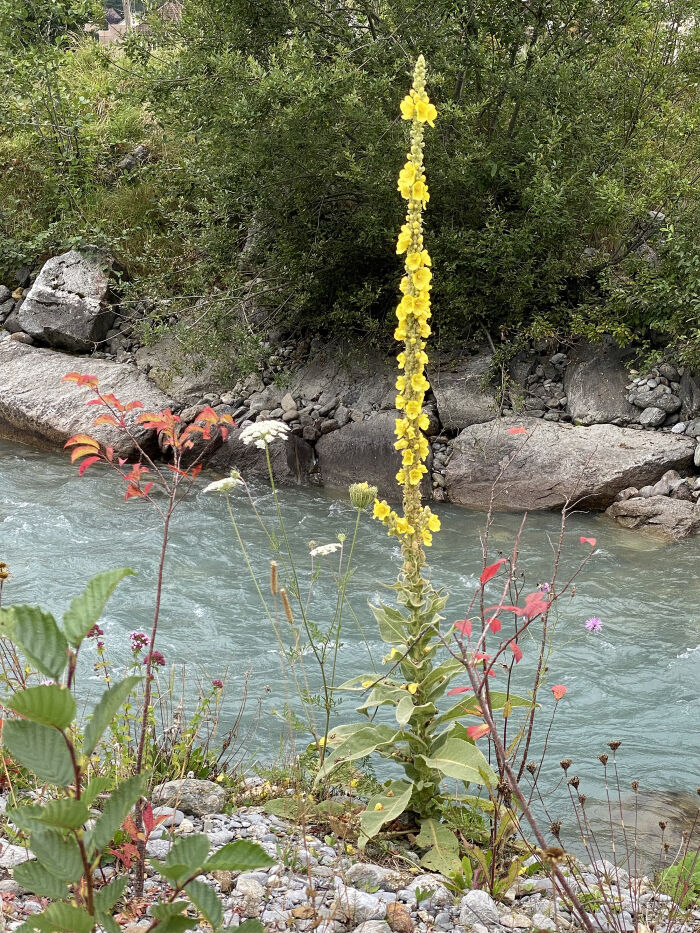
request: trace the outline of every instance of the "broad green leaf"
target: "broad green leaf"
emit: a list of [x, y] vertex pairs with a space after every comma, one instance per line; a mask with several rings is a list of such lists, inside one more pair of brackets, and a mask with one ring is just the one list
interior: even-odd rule
[[17, 692], [3, 701], [4, 705], [26, 719], [63, 730], [67, 728], [75, 717], [76, 711], [75, 701], [70, 691], [64, 687], [56, 685], [41, 685], [24, 689]]
[[75, 829], [83, 826], [89, 818], [89, 810], [84, 801], [65, 797], [48, 801], [40, 807], [38, 807], [39, 813], [35, 818], [38, 823], [61, 829]]
[[42, 808], [38, 805], [27, 805], [20, 807], [7, 809], [6, 814], [8, 818], [17, 828], [30, 833], [41, 821]]
[[388, 789], [370, 798], [366, 810], [362, 813], [360, 818], [362, 835], [358, 844], [362, 850], [367, 842], [379, 832], [382, 826], [395, 819], [404, 812], [410, 801], [413, 788], [412, 784], [402, 781], [393, 781]]
[[405, 691], [398, 686], [384, 683], [378, 683], [363, 703], [356, 708], [358, 712], [362, 712], [367, 709], [375, 708], [381, 705], [397, 705], [406, 695]]
[[316, 783], [326, 776], [336, 767], [344, 763], [366, 757], [379, 748], [391, 745], [399, 734], [388, 726], [382, 725], [365, 725], [363, 728], [349, 735], [325, 760], [316, 777]]
[[59, 900], [68, 897], [68, 889], [67, 884], [48, 871], [44, 866], [35, 861], [29, 861], [17, 865], [13, 870], [13, 877], [16, 882], [26, 889], [37, 895], [55, 900]]
[[79, 847], [77, 842], [73, 837], [69, 837], [54, 829], [46, 828], [36, 828], [31, 835], [31, 848], [39, 861], [53, 874], [58, 878], [67, 882], [75, 882], [83, 875], [83, 864]]
[[435, 753], [434, 757], [422, 756], [426, 766], [437, 770], [446, 776], [467, 782], [482, 784], [486, 783], [482, 773], [491, 781], [496, 782], [496, 776], [483, 754], [475, 745], [458, 738], [451, 738]]
[[397, 722], [400, 726], [404, 726], [409, 722], [414, 710], [414, 704], [410, 694], [403, 691], [404, 695], [398, 703], [395, 713]]
[[102, 852], [112, 839], [129, 811], [142, 794], [144, 785], [144, 775], [135, 775], [120, 784], [111, 794], [105, 802], [102, 813], [91, 832], [86, 836], [86, 843], [88, 850], [93, 849], [97, 852]]
[[460, 865], [459, 850], [459, 843], [456, 836], [445, 824], [433, 819], [427, 819], [422, 822], [420, 833], [416, 840], [418, 846], [430, 850], [421, 858], [421, 865], [432, 871], [438, 872], [446, 877], [452, 872], [459, 869]]
[[171, 903], [162, 903], [153, 905], [151, 909], [151, 914], [158, 919], [164, 920], [173, 917], [180, 916], [187, 909], [188, 905], [187, 901], [183, 900], [177, 900]]
[[183, 870], [176, 880], [180, 883], [197, 872], [206, 861], [209, 854], [210, 843], [208, 837], [204, 834], [191, 834], [193, 835], [182, 836], [176, 839], [165, 860], [165, 868], [170, 869], [181, 866]]
[[428, 700], [434, 701], [443, 695], [446, 689], [454, 676], [459, 672], [464, 670], [464, 666], [461, 661], [455, 658], [448, 658], [429, 673], [422, 683], [421, 688], [422, 695]]
[[43, 611], [38, 607], [18, 605], [0, 611], [0, 631], [12, 640], [22, 651], [30, 663], [46, 676], [54, 680], [59, 680], [68, 660], [68, 643], [52, 615]]
[[238, 925], [237, 930], [241, 933], [265, 933], [265, 929], [261, 921], [254, 919], [249, 919]]
[[83, 748], [83, 753], [88, 756], [92, 754], [100, 739], [129, 694], [142, 678], [138, 676], [130, 676], [119, 682], [110, 688], [106, 689], [94, 709], [91, 717], [85, 726]]
[[[474, 709], [479, 703], [476, 697], [472, 696], [468, 697], [464, 697], [448, 710], [440, 715], [435, 721], [434, 725], [435, 727], [466, 714], [468, 710]], [[530, 700], [517, 696], [498, 691], [490, 691], [489, 695], [493, 710], [497, 711], [504, 708], [508, 699], [513, 707], [529, 707], [532, 705]]]
[[90, 630], [98, 621], [105, 605], [117, 585], [125, 576], [134, 575], [134, 571], [125, 568], [100, 573], [91, 579], [82, 593], [73, 599], [68, 609], [63, 616], [63, 629], [68, 640], [76, 649]]
[[189, 897], [208, 923], [215, 929], [219, 928], [223, 920], [223, 909], [218, 895], [212, 887], [201, 881], [195, 880], [186, 885], [185, 890]]
[[[340, 725], [333, 728], [328, 735], [326, 745], [331, 748], [336, 748], [350, 736], [367, 727], [367, 721], [357, 723]], [[313, 743], [310, 747], [315, 750], [315, 746]]]
[[204, 871], [209, 873], [215, 870], [234, 871], [248, 871], [271, 866], [275, 863], [259, 845], [248, 840], [242, 839], [226, 844], [209, 858], [203, 866]]
[[39, 779], [60, 786], [71, 784], [75, 779], [71, 757], [63, 736], [56, 729], [26, 720], [10, 720], [5, 722], [2, 735], [3, 745], [18, 762], [35, 773]]
[[407, 623], [405, 618], [401, 612], [383, 604], [376, 606], [370, 603], [370, 608], [377, 622], [379, 630], [380, 636], [385, 643], [393, 645], [406, 642], [407, 632]]
[[123, 933], [123, 929], [108, 913], [96, 911], [95, 914], [95, 918], [98, 924], [108, 933]]
[[128, 881], [127, 876], [121, 876], [109, 884], [103, 886], [94, 893], [94, 901], [95, 911], [105, 912], [106, 913], [110, 911], [123, 895]]
[[105, 792], [110, 788], [112, 783], [109, 778], [101, 776], [96, 776], [89, 782], [82, 795], [83, 802], [89, 807], [91, 806], [100, 794]]
[[43, 913], [33, 916], [27, 923], [30, 929], [40, 931], [44, 933], [91, 933], [94, 927], [94, 920], [85, 910], [61, 901], [55, 901]]
[[303, 799], [296, 797], [284, 797], [282, 798], [277, 798], [266, 801], [263, 807], [267, 813], [298, 822], [306, 822], [316, 816], [318, 809], [313, 800], [307, 798]]

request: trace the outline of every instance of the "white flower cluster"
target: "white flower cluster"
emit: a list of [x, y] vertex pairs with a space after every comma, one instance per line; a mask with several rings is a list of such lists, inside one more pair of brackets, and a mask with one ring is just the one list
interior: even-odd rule
[[341, 549], [342, 545], [339, 543], [329, 543], [331, 544], [320, 545], [315, 547], [310, 551], [310, 555], [312, 558], [322, 556], [326, 556], [332, 554]]
[[254, 443], [257, 448], [264, 449], [272, 441], [278, 438], [285, 440], [290, 429], [286, 423], [280, 421], [270, 420], [263, 420], [247, 426], [243, 429], [238, 437], [245, 446]]
[[220, 480], [212, 482], [204, 488], [203, 493], [209, 493], [228, 494], [232, 489], [243, 486], [244, 482], [240, 473], [236, 470], [232, 470], [229, 476]]

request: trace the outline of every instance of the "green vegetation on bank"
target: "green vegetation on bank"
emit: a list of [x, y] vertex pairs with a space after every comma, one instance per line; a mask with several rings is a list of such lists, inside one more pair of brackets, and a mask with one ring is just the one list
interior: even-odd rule
[[[242, 321], [255, 327], [278, 320], [339, 334], [358, 329], [382, 340], [393, 326], [394, 234], [401, 208], [387, 181], [395, 175], [402, 131], [393, 107], [419, 50], [430, 62], [436, 106], [443, 115], [434, 146], [429, 227], [434, 259], [446, 273], [434, 287], [434, 328], [438, 342], [456, 336], [501, 342], [515, 334], [613, 333], [621, 339], [676, 344], [690, 358], [700, 347], [700, 247], [698, 243], [699, 94], [700, 58], [696, 10], [691, 2], [562, 0], [530, 4], [419, 2], [412, 0], [328, 3], [317, 0], [210, 0], [184, 5], [181, 22], [163, 21], [152, 11], [150, 32], [132, 33], [122, 45], [101, 46], [83, 33], [83, 24], [102, 15], [89, 5], [0, 0], [0, 59], [4, 89], [0, 97], [0, 276], [73, 245], [98, 242], [116, 253], [130, 275], [130, 298], [148, 297], [156, 310], [198, 321], [193, 331], [211, 347], [240, 333]], [[140, 143], [148, 149], [149, 161], [128, 171], [118, 163]]]

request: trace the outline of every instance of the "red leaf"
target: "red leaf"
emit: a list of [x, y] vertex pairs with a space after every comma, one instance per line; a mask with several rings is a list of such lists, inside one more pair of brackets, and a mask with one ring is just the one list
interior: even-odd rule
[[545, 612], [550, 608], [550, 603], [542, 598], [542, 594], [538, 591], [527, 595], [525, 599], [525, 607], [522, 614], [529, 619], [533, 619]]
[[143, 495], [146, 496], [148, 495], [150, 491], [154, 484], [153, 482], [148, 482], [143, 488]]
[[510, 647], [513, 653], [516, 664], [522, 659], [523, 655], [522, 649], [515, 642], [511, 642]]
[[596, 547], [596, 538], [591, 537], [587, 537], [581, 536], [579, 540], [581, 544], [588, 544], [592, 547]]
[[81, 477], [89, 467], [95, 463], [100, 461], [101, 458], [98, 456], [90, 456], [85, 459], [81, 464], [78, 471]]
[[129, 412], [137, 408], [143, 408], [143, 402], [136, 400], [127, 403], [125, 407], [125, 412]]
[[69, 438], [64, 444], [64, 448], [77, 445], [87, 445], [92, 446], [95, 450], [99, 449], [99, 444], [92, 436], [84, 434], [78, 434]]
[[523, 427], [514, 427], [507, 429], [507, 433], [514, 435], [526, 434], [526, 429]]
[[452, 689], [447, 692], [447, 696], [450, 696], [472, 691], [472, 688], [467, 686], [463, 686], [461, 687], [457, 687]]
[[221, 437], [224, 442], [227, 440], [229, 433], [228, 427], [222, 426], [218, 429], [220, 430]]
[[487, 734], [489, 731], [489, 727], [486, 723], [478, 726], [473, 726], [467, 727], [467, 737], [475, 741]]
[[125, 501], [127, 501], [133, 497], [143, 497], [143, 493], [137, 485], [130, 483], [127, 487], [125, 495]]
[[455, 627], [464, 634], [471, 637], [472, 631], [472, 624], [470, 620], [463, 620], [455, 623]]
[[556, 701], [560, 701], [567, 692], [567, 687], [564, 685], [558, 684], [560, 685], [553, 685], [551, 689], [554, 697]]
[[202, 464], [199, 464], [190, 471], [190, 475], [192, 478], [196, 478], [202, 470], [203, 466]]
[[488, 621], [489, 627], [491, 631], [495, 633], [501, 630], [502, 626], [500, 620], [497, 618], [493, 618]]
[[146, 836], [149, 836], [153, 830], [155, 823], [153, 812], [153, 808], [151, 802], [148, 802], [144, 808], [142, 815]]
[[496, 575], [501, 565], [507, 561], [504, 557], [484, 569], [480, 577], [480, 582], [483, 587], [486, 583]]

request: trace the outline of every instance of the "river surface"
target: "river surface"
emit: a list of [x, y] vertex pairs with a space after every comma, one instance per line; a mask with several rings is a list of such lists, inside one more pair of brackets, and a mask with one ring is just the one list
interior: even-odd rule
[[[610, 740], [622, 741], [618, 759], [626, 787], [633, 778], [650, 791], [693, 791], [700, 782], [699, 708], [700, 704], [700, 539], [668, 546], [620, 528], [598, 515], [573, 515], [568, 521], [559, 579], [569, 577], [588, 548], [578, 542], [580, 535], [597, 538], [597, 552], [577, 580], [575, 598], [562, 600], [549, 666], [549, 684], [565, 684], [568, 691], [557, 712], [543, 774], [543, 791], [560, 781], [559, 759], [569, 756], [585, 790], [594, 797], [602, 795], [602, 768], [596, 757]], [[38, 603], [59, 615], [95, 572], [127, 565], [139, 573], [122, 583], [109, 603], [102, 624], [109, 654], [118, 667], [128, 659], [128, 632], [149, 629], [160, 540], [158, 520], [147, 503], [122, 501], [123, 483], [97, 466], [80, 479], [66, 457], [0, 441], [0, 558], [9, 564], [13, 575], [4, 592], [4, 603]], [[158, 647], [169, 665], [186, 665], [191, 682], [227, 679], [222, 715], [225, 725], [236, 718], [245, 672], [250, 672], [249, 697], [243, 721], [254, 726], [258, 698], [263, 713], [246, 741], [245, 756], [273, 760], [279, 756], [284, 727], [274, 713], [289, 699], [296, 708], [293, 685], [282, 673], [276, 638], [248, 573], [223, 499], [198, 492], [176, 512], [168, 560]], [[346, 610], [338, 659], [341, 680], [379, 665], [386, 648], [379, 640], [367, 605], [396, 574], [397, 546], [365, 513], [355, 551], [356, 570], [348, 590], [357, 620]], [[461, 618], [481, 569], [480, 539], [485, 516], [437, 504], [443, 527], [429, 553], [433, 582], [450, 590], [447, 618]], [[294, 488], [280, 491], [282, 512], [306, 596], [309, 582], [309, 541], [332, 543], [340, 531], [352, 535], [355, 514], [348, 502], [319, 489]], [[527, 575], [526, 593], [550, 579], [560, 517], [548, 513], [529, 516], [522, 538], [520, 565]], [[231, 503], [262, 591], [268, 593], [270, 546], [244, 494], [235, 493]], [[321, 572], [310, 593], [310, 617], [322, 626], [335, 610], [336, 590], [329, 573], [335, 559], [327, 558], [316, 563]], [[522, 516], [499, 515], [492, 528], [493, 559], [510, 548]], [[278, 532], [270, 487], [256, 482], [251, 491], [263, 520]], [[535, 644], [526, 642], [514, 685], [525, 687], [536, 653]], [[542, 694], [539, 748], [554, 704], [548, 687]], [[594, 616], [603, 620], [600, 635], [587, 633], [584, 622]], [[319, 683], [308, 652], [305, 659], [312, 689]], [[342, 706], [343, 719], [352, 717], [351, 699]]]

